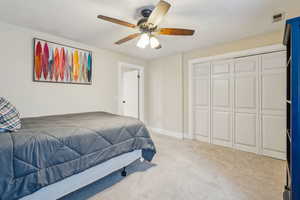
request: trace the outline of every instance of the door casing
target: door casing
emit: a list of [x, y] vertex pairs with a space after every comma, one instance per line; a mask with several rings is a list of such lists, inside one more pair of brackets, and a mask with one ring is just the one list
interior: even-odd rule
[[123, 73], [125, 69], [135, 69], [139, 71], [139, 77], [140, 75], [139, 82], [139, 120], [143, 121], [144, 123], [144, 67], [142, 66], [137, 65], [123, 62], [119, 62], [118, 65], [118, 113], [119, 115], [123, 115], [123, 102], [122, 104], [123, 98]]

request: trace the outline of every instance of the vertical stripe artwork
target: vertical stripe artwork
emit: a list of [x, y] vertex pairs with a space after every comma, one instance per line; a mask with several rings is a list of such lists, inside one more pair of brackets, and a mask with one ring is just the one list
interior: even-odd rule
[[65, 68], [65, 53], [64, 48], [62, 48], [60, 49], [59, 64], [59, 70], [60, 68], [59, 72], [60, 76], [60, 80], [64, 80]]
[[[53, 48], [50, 48], [49, 53], [48, 68], [49, 77], [48, 77], [50, 81], [53, 80], [54, 68], [54, 52]], [[46, 78], [45, 80], [47, 80]]]
[[49, 62], [48, 64], [49, 56], [49, 49], [47, 43], [44, 45], [42, 57], [43, 58], [42, 61], [42, 67], [43, 75], [44, 79], [47, 79], [48, 77], [48, 66]]
[[86, 67], [87, 69], [86, 62], [86, 56], [84, 53], [82, 56], [82, 73], [81, 71], [82, 76], [82, 80], [85, 81], [86, 81], [87, 74], [87, 70]]
[[92, 55], [90, 54], [88, 54], [87, 71], [88, 70], [87, 74], [88, 78], [88, 82], [91, 82], [92, 76]]
[[36, 44], [35, 53], [35, 75], [38, 80], [41, 79], [42, 67], [42, 47], [41, 42], [39, 42]]
[[69, 68], [70, 64], [69, 55], [68, 51], [66, 51], [65, 56], [65, 63], [66, 61], [65, 66], [66, 64], [65, 68], [66, 66], [65, 73], [65, 79], [66, 81], [70, 81], [70, 66]]
[[54, 57], [54, 72], [55, 80], [58, 81], [59, 75], [59, 53], [58, 48], [55, 48]]
[[92, 52], [90, 51], [72, 47], [43, 40], [39, 39], [34, 39], [34, 68], [33, 79], [34, 81], [45, 82], [69, 83], [76, 84], [91, 84], [92, 80]]
[[78, 73], [79, 69], [79, 57], [78, 52], [79, 51], [75, 50], [73, 56], [73, 77], [74, 81], [78, 81], [79, 75], [79, 71]]
[[82, 81], [82, 72], [81, 74], [82, 70], [82, 62], [83, 64], [82, 59], [82, 52], [80, 52], [79, 55], [79, 70], [78, 71], [79, 81]]

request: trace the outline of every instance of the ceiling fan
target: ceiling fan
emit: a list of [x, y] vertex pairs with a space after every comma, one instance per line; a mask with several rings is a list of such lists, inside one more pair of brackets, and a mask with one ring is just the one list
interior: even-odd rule
[[118, 45], [126, 42], [131, 40], [140, 36], [140, 38], [136, 45], [140, 48], [144, 48], [150, 44], [151, 48], [155, 49], [159, 49], [162, 47], [158, 40], [156, 36], [159, 35], [166, 35], [185, 36], [189, 36], [193, 35], [195, 31], [193, 30], [177, 28], [159, 28], [158, 26], [168, 11], [171, 6], [168, 2], [161, 0], [154, 9], [148, 8], [147, 7], [141, 10], [142, 19], [138, 20], [137, 25], [113, 18], [101, 15], [98, 15], [98, 18], [107, 21], [121, 25], [131, 28], [140, 30], [139, 32], [130, 35], [114, 43]]

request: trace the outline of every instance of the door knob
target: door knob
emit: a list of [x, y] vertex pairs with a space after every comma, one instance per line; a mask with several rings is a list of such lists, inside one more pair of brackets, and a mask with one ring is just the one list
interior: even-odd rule
[[126, 103], [127, 102], [123, 100], [122, 103]]

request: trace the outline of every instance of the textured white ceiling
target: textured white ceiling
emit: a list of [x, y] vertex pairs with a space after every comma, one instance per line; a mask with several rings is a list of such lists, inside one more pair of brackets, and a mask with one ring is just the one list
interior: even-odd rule
[[272, 24], [271, 16], [277, 12], [288, 11], [291, 6], [295, 6], [295, 1], [300, 6], [299, 0], [167, 0], [172, 6], [160, 27], [174, 27], [196, 29], [195, 35], [191, 37], [167, 36], [158, 36], [164, 48], [158, 50], [148, 49], [140, 49], [135, 46], [137, 39], [131, 41], [125, 44], [118, 46], [112, 43], [133, 32], [130, 28], [124, 27], [97, 19], [97, 15], [100, 14], [125, 20], [133, 23], [137, 23], [136, 13], [136, 9], [146, 5], [155, 5], [159, 0], [47, 0], [0, 0], [0, 20], [9, 23], [19, 25], [60, 36], [77, 41], [101, 48], [105, 48], [146, 59], [158, 57], [208, 46], [216, 44], [239, 39], [245, 37], [271, 31], [278, 30], [283, 27], [283, 22]]

